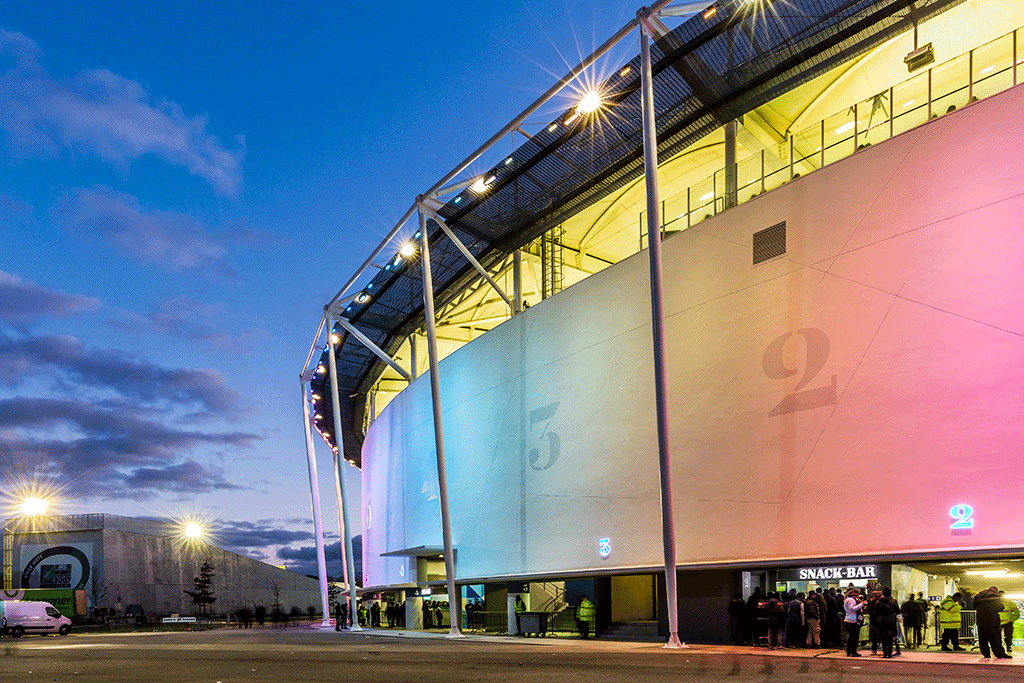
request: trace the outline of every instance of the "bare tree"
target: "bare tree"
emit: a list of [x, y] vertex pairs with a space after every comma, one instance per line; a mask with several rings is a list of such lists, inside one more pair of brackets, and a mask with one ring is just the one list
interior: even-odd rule
[[280, 601], [281, 589], [278, 583], [274, 582], [271, 586], [271, 592], [274, 599], [273, 606], [272, 608], [275, 610], [281, 610], [281, 605]]
[[89, 586], [87, 590], [87, 600], [93, 611], [94, 617], [105, 601], [107, 596], [107, 588], [105, 583], [103, 570], [99, 568], [94, 568], [91, 575]]

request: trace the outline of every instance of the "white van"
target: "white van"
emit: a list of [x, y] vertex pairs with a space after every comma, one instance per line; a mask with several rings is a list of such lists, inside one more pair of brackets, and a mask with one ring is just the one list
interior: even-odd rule
[[68, 634], [71, 629], [71, 620], [65, 617], [48, 602], [26, 601], [0, 601], [0, 634], [8, 634], [16, 638], [20, 637], [25, 634], [34, 634], [45, 635], [51, 633], [57, 633], [63, 636]]

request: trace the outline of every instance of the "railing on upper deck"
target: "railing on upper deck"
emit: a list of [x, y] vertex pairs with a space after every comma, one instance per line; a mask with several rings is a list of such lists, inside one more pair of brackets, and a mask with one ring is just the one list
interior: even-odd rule
[[[766, 149], [734, 165], [736, 182], [735, 204], [741, 204], [803, 175], [850, 156], [857, 151], [886, 140], [971, 103], [1016, 86], [1024, 75], [1024, 29], [1018, 29], [964, 54], [927, 69], [890, 88], [788, 136], [774, 154]], [[708, 178], [661, 202], [663, 230], [667, 233], [685, 229], [728, 208], [732, 203], [726, 191], [726, 171], [724, 167]], [[645, 212], [640, 212], [640, 250], [646, 247]]]

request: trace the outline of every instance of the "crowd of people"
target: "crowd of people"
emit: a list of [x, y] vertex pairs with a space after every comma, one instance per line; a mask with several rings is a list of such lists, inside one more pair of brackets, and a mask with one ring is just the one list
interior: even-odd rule
[[[890, 658], [901, 654], [900, 646], [917, 649], [923, 645], [932, 606], [921, 592], [899, 604], [888, 587], [873, 585], [864, 593], [852, 585], [844, 592], [834, 587], [825, 590], [819, 587], [806, 593], [795, 591], [762, 593], [759, 586], [746, 601], [737, 593], [729, 607], [733, 642], [742, 645], [763, 645], [770, 649], [792, 647], [845, 649], [847, 656], [858, 658], [862, 644], [870, 642], [872, 654]], [[983, 657], [1011, 658], [1013, 625], [1020, 615], [1018, 606], [994, 586], [970, 597], [977, 616], [977, 641]], [[946, 598], [934, 607], [942, 633], [940, 645], [943, 651], [961, 651], [962, 610], [968, 605], [960, 592]], [[862, 642], [862, 628], [867, 624], [867, 640]]]
[[[384, 603], [383, 609], [379, 601], [373, 601], [368, 605], [364, 602], [359, 605], [356, 615], [361, 626], [368, 626], [374, 628], [382, 627], [382, 615], [389, 628], [405, 627], [405, 609], [404, 604], [400, 605], [389, 600]], [[334, 604], [336, 630], [347, 629], [351, 624], [347, 603], [339, 601]]]
[[[383, 601], [374, 600], [360, 603], [356, 616], [361, 627], [381, 628], [385, 622], [388, 628], [406, 628], [405, 604], [389, 600]], [[448, 602], [424, 599], [421, 608], [424, 629], [444, 627], [445, 613], [448, 609]], [[471, 628], [484, 625], [484, 606], [480, 598], [468, 601], [464, 607], [468, 626]], [[334, 604], [336, 630], [347, 629], [351, 623], [347, 603], [339, 601]]]

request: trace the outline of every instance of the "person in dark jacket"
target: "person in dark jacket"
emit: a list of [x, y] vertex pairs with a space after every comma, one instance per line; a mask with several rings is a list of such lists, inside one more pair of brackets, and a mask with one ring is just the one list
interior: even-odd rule
[[736, 593], [728, 608], [728, 613], [730, 617], [731, 634], [734, 644], [739, 645], [744, 645], [744, 639], [746, 604], [742, 597], [741, 593]]
[[786, 608], [778, 593], [769, 593], [766, 607], [768, 619], [768, 635], [769, 649], [774, 649], [777, 647], [785, 647]]
[[822, 638], [822, 634], [824, 631], [825, 619], [827, 604], [822, 590], [819, 586], [812, 595], [818, 607], [819, 621], [819, 630], [818, 637], [819, 647], [824, 647], [824, 641]]
[[892, 596], [890, 587], [883, 587], [881, 595], [875, 599], [871, 613], [871, 624], [876, 631], [877, 637], [881, 644], [884, 658], [893, 658], [893, 646], [896, 635], [897, 627], [896, 622], [900, 609], [899, 604]]
[[871, 644], [872, 651], [872, 655], [877, 655], [880, 643], [880, 636], [877, 625], [878, 623], [872, 616], [874, 606], [877, 601], [882, 595], [881, 590], [875, 589], [869, 590], [863, 613], [866, 617], [868, 626], [868, 637]]
[[423, 600], [421, 608], [422, 612], [423, 628], [428, 629], [432, 628], [432, 618], [433, 612], [430, 600]]
[[754, 645], [758, 644], [760, 635], [761, 635], [758, 622], [758, 613], [760, 608], [760, 604], [765, 600], [760, 586], [756, 586], [752, 594], [748, 598], [746, 602], [745, 618], [747, 623], [748, 642]]
[[811, 595], [803, 602], [803, 608], [804, 624], [806, 628], [806, 647], [811, 648], [821, 648], [820, 627], [820, 622], [821, 608], [819, 602]]
[[841, 633], [842, 629], [842, 601], [841, 597], [837, 595], [834, 588], [830, 588], [824, 594], [826, 605], [825, 615], [822, 627], [822, 642], [825, 647], [840, 647], [842, 643]]
[[805, 598], [804, 593], [800, 592], [792, 596], [787, 608], [786, 637], [787, 647], [795, 648], [803, 646], [805, 641], [804, 628], [804, 606]]
[[1001, 635], [1000, 613], [1003, 608], [1003, 602], [996, 587], [993, 586], [974, 595], [974, 606], [977, 611], [977, 625], [979, 641], [979, 645], [983, 658], [990, 658], [990, 648], [996, 659], [1009, 659], [1013, 657], [1006, 653], [1001, 642]]
[[921, 605], [914, 598], [912, 593], [909, 598], [901, 605], [901, 611], [903, 618], [903, 623], [907, 647], [919, 648], [922, 643], [922, 627], [924, 623], [925, 615]]

